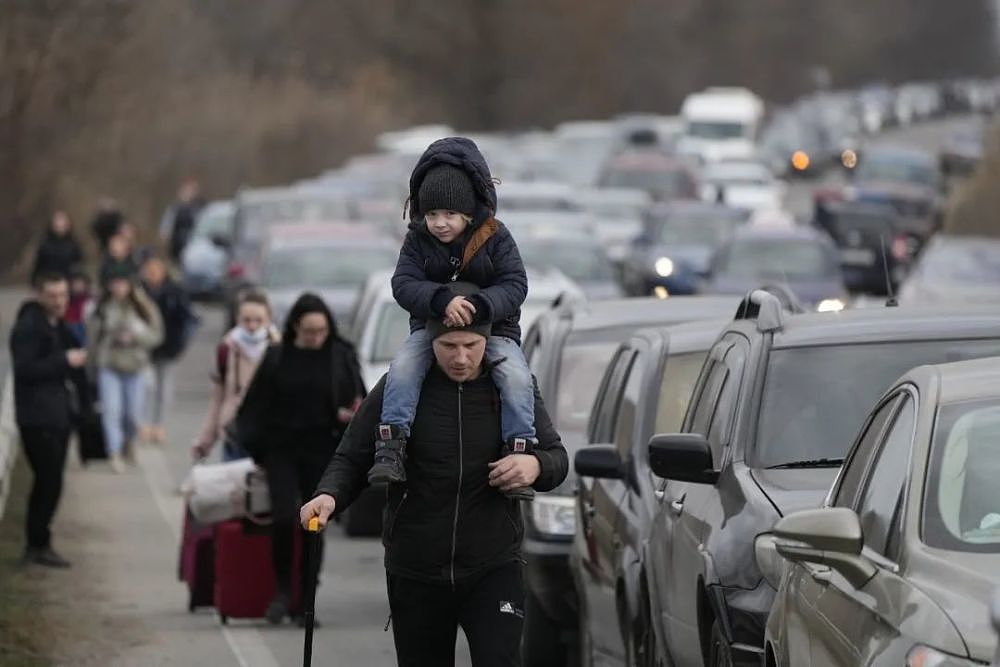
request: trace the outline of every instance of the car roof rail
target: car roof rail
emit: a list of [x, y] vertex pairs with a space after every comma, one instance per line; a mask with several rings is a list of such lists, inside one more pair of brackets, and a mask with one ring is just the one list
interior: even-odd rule
[[739, 304], [735, 318], [737, 320], [755, 320], [758, 331], [764, 332], [781, 330], [783, 326], [783, 313], [785, 309], [780, 298], [767, 289], [759, 288], [749, 292]]

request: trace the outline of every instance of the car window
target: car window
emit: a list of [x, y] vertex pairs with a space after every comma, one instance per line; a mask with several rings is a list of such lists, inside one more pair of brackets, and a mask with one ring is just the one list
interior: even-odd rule
[[747, 354], [744, 345], [736, 344], [731, 347], [727, 353], [724, 361], [727, 371], [726, 379], [720, 392], [718, 400], [707, 435], [709, 441], [712, 446], [714, 459], [717, 463], [721, 461], [722, 447], [730, 443], [730, 430], [737, 407], [740, 385]]
[[1000, 472], [1000, 400], [991, 398], [984, 400], [965, 401], [941, 406], [937, 416], [924, 499], [922, 535], [924, 541], [931, 546], [956, 551], [988, 553], [1000, 553]]
[[665, 365], [657, 405], [657, 409], [654, 429], [655, 433], [670, 433], [679, 432], [682, 428], [684, 416], [690, 403], [700, 370], [707, 355], [703, 352], [669, 355]]
[[375, 338], [372, 353], [372, 360], [378, 362], [387, 362], [392, 360], [409, 334], [409, 314], [394, 301], [383, 303], [379, 313], [375, 331]]
[[588, 434], [589, 443], [610, 443], [613, 435], [616, 413], [621, 400], [622, 384], [627, 376], [634, 352], [631, 348], [623, 347], [616, 354], [606, 371], [596, 398]]
[[633, 356], [628, 373], [628, 378], [614, 418], [614, 443], [623, 461], [631, 457], [640, 396], [642, 390], [643, 370], [645, 365], [648, 361], [648, 354], [639, 353]]
[[876, 451], [877, 444], [883, 428], [889, 417], [894, 411], [899, 397], [894, 397], [883, 404], [871, 417], [863, 434], [843, 469], [838, 482], [835, 498], [833, 504], [842, 507], [853, 507], [862, 481], [869, 464]]
[[568, 434], [576, 434], [582, 441], [586, 433], [599, 384], [608, 364], [619, 344], [617, 340], [590, 340], [570, 335], [567, 339], [562, 351], [559, 370], [554, 419], [557, 428], [564, 437]]
[[894, 517], [900, 505], [909, 469], [909, 456], [912, 444], [915, 410], [914, 402], [908, 396], [903, 402], [892, 424], [887, 430], [878, 454], [867, 478], [857, 511], [860, 518], [865, 545], [877, 553], [885, 554]]
[[690, 432], [707, 435], [711, 420], [718, 400], [726, 381], [728, 370], [722, 361], [713, 361], [708, 371], [696, 404], [693, 407], [694, 411], [690, 426]]

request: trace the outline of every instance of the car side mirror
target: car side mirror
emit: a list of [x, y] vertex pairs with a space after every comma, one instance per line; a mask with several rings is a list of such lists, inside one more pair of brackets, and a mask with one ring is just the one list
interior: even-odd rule
[[718, 472], [714, 470], [711, 447], [706, 438], [699, 434], [681, 433], [683, 434], [660, 434], [652, 437], [648, 446], [650, 467], [657, 476], [671, 480], [704, 484], [714, 484], [718, 478]]
[[615, 446], [602, 444], [585, 447], [577, 451], [574, 460], [574, 468], [578, 476], [602, 479], [623, 479], [626, 475], [625, 467]]
[[792, 562], [804, 562], [826, 565], [838, 571], [856, 588], [860, 588], [876, 574], [876, 567], [861, 555], [863, 544], [863, 534], [858, 515], [851, 509], [838, 507], [807, 510], [793, 513], [778, 521], [774, 527], [775, 547], [779, 555]]

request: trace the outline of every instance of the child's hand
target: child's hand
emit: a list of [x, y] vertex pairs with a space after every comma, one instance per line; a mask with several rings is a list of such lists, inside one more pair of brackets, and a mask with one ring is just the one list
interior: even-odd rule
[[472, 324], [473, 319], [476, 309], [473, 304], [462, 296], [456, 296], [451, 300], [446, 308], [444, 322], [448, 326], [467, 326]]

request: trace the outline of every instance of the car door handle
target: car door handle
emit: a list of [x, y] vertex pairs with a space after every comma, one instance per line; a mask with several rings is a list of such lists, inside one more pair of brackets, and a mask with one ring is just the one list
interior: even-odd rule
[[813, 567], [808, 569], [810, 575], [818, 584], [826, 585], [830, 583], [831, 579], [831, 569], [828, 567]]
[[672, 510], [675, 515], [680, 515], [683, 511], [684, 503], [684, 499], [671, 501], [670, 505]]
[[655, 490], [654, 492], [654, 496], [657, 501], [663, 501], [665, 497], [665, 491], [661, 490]]

